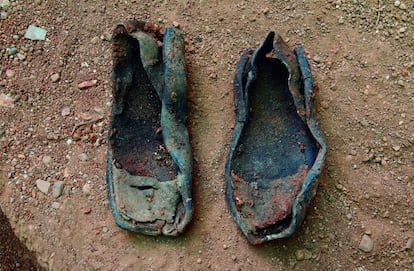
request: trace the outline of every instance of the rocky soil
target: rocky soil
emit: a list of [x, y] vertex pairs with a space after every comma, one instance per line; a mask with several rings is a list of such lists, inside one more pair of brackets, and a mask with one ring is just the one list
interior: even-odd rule
[[[395, 1], [290, 1], [274, 0], [232, 1], [182, 0], [132, 1], [70, 0], [66, 1], [28, 0], [0, 0], [0, 205], [17, 236], [36, 257], [39, 264], [47, 270], [356, 270], [412, 270], [414, 227], [414, 82], [414, 2], [409, 0]], [[195, 159], [194, 182], [195, 218], [188, 231], [179, 238], [151, 237], [126, 232], [116, 227], [108, 207], [105, 180], [105, 159], [107, 131], [111, 100], [111, 32], [116, 24], [132, 18], [154, 22], [163, 27], [178, 25], [186, 34], [189, 78], [190, 131]], [[318, 100], [319, 121], [329, 146], [329, 152], [319, 189], [302, 228], [291, 238], [253, 247], [244, 239], [227, 210], [224, 198], [224, 167], [226, 151], [234, 121], [232, 83], [235, 65], [243, 49], [256, 46], [269, 30], [277, 30], [292, 47], [299, 44], [303, 45], [308, 55], [319, 87]], [[15, 255], [1, 259], [0, 270], [25, 270], [37, 268], [20, 243], [13, 239]], [[24, 37], [30, 24], [46, 30], [45, 40], [32, 40]], [[11, 234], [6, 221], [1, 220], [1, 235]]]

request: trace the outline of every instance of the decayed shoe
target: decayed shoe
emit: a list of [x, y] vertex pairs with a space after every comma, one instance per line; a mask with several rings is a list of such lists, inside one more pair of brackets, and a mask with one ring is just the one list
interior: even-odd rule
[[191, 174], [192, 168], [192, 157], [187, 128], [187, 91], [183, 33], [177, 28], [166, 28], [165, 33], [155, 24], [136, 21], [131, 21], [123, 25], [118, 25], [113, 32], [113, 69], [112, 73], [113, 101], [108, 139], [107, 166], [107, 183], [110, 205], [116, 224], [120, 227], [127, 230], [152, 235], [160, 234], [174, 236], [182, 232], [192, 218]]
[[228, 152], [225, 169], [226, 185], [226, 197], [231, 214], [243, 233], [252, 244], [258, 244], [267, 241], [287, 237], [293, 234], [304, 218], [307, 207], [318, 186], [318, 178], [326, 153], [326, 145], [317, 121], [314, 102], [315, 88], [309, 65], [301, 47], [291, 51], [279, 35], [275, 36], [275, 32], [270, 32], [261, 44], [254, 52], [248, 49], [244, 51], [237, 65], [234, 83], [234, 95], [236, 114], [236, 122]]

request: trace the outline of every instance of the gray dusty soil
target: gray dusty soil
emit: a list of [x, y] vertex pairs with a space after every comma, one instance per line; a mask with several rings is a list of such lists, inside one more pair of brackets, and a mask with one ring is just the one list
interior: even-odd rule
[[[414, 263], [413, 251], [414, 223], [414, 105], [414, 2], [409, 0], [395, 1], [261, 1], [168, 1], [72, 1], [11, 1], [0, 0], [0, 149], [0, 205], [18, 237], [36, 257], [40, 265], [49, 270], [370, 270], [412, 270]], [[195, 216], [193, 222], [184, 235], [177, 238], [151, 237], [126, 232], [116, 227], [108, 207], [105, 182], [105, 159], [107, 131], [111, 100], [111, 52], [110, 33], [116, 24], [132, 18], [150, 21], [164, 27], [178, 24], [186, 35], [188, 56], [189, 83], [190, 133], [195, 158], [194, 185]], [[253, 247], [246, 241], [228, 213], [224, 197], [224, 167], [226, 151], [234, 123], [232, 83], [235, 64], [244, 48], [256, 46], [269, 30], [277, 30], [292, 47], [302, 43], [310, 60], [319, 88], [317, 101], [319, 121], [329, 146], [329, 152], [318, 191], [303, 225], [293, 237]], [[23, 37], [30, 23], [47, 30], [46, 41], [31, 41]], [[80, 90], [78, 84], [87, 80], [97, 80], [97, 85]], [[0, 269], [7, 270], [12, 262], [1, 262]], [[62, 195], [55, 197], [61, 193], [53, 188], [63, 184]], [[24, 259], [17, 259], [23, 271]], [[17, 251], [23, 249], [15, 242]]]

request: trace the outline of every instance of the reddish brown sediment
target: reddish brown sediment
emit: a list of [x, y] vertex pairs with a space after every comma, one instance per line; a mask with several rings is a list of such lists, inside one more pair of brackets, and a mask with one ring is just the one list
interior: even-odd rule
[[297, 173], [280, 179], [269, 180], [267, 186], [271, 188], [264, 190], [256, 185], [252, 185], [253, 182], [247, 182], [234, 171], [231, 172], [234, 187], [233, 198], [237, 209], [240, 213], [242, 217], [246, 219], [253, 232], [269, 227], [286, 218], [291, 214], [293, 204], [302, 187], [309, 169], [308, 166], [304, 165], [299, 168]]

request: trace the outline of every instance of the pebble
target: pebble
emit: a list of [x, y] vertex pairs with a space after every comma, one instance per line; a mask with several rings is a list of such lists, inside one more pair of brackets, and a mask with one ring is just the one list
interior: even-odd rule
[[42, 0], [36, 0], [34, 1], [36, 5], [40, 5], [42, 2]]
[[19, 53], [17, 53], [16, 57], [17, 55], [17, 57], [20, 61], [24, 61], [26, 59], [26, 55]]
[[42, 28], [33, 25], [29, 25], [24, 37], [31, 40], [45, 40], [46, 38], [46, 30]]
[[412, 238], [409, 238], [407, 242], [405, 247], [403, 248], [407, 251], [408, 251], [412, 249], [414, 242], [414, 237], [410, 237]]
[[393, 150], [397, 152], [401, 149], [401, 147], [397, 145], [396, 145], [392, 147]]
[[399, 0], [397, 0], [394, 2], [394, 6], [399, 7], [401, 3]]
[[363, 127], [367, 127], [369, 124], [367, 120], [365, 119], [364, 119], [360, 121], [360, 123]]
[[105, 226], [102, 228], [102, 232], [105, 233], [107, 233], [109, 230], [109, 228]]
[[339, 25], [340, 24], [344, 24], [345, 21], [343, 17], [341, 16], [338, 20]]
[[89, 195], [91, 190], [91, 185], [89, 184], [85, 184], [82, 188], [83, 193], [87, 195]]
[[84, 89], [89, 88], [95, 86], [96, 86], [97, 82], [97, 80], [88, 80], [83, 82], [82, 82], [78, 84], [78, 88], [80, 89]]
[[106, 33], [103, 38], [105, 41], [111, 42], [112, 40], [112, 34]]
[[59, 81], [60, 77], [59, 73], [56, 73], [52, 75], [51, 76], [50, 78], [52, 82], [56, 82]]
[[321, 62], [321, 58], [319, 56], [315, 55], [313, 58], [313, 61], [316, 63], [320, 63]]
[[99, 37], [95, 37], [91, 39], [91, 43], [95, 45], [98, 44], [99, 40]]
[[10, 55], [16, 55], [18, 51], [17, 48], [13, 47], [9, 48], [7, 48], [6, 51], [7, 54]]
[[6, 70], [6, 75], [9, 79], [10, 78], [14, 77], [15, 73], [13, 70], [9, 69]]
[[53, 161], [52, 157], [48, 156], [43, 156], [42, 160], [45, 165], [49, 165], [52, 161], [53, 163]]
[[402, 3], [399, 5], [399, 8], [402, 10], [406, 10], [407, 8], [406, 4]]
[[0, 13], [0, 18], [4, 20], [7, 19], [8, 14], [6, 13], [8, 12], [2, 11]]
[[179, 28], [180, 26], [180, 25], [177, 21], [173, 21], [172, 24], [174, 27]]
[[88, 161], [88, 155], [86, 153], [82, 153], [80, 154], [79, 154], [78, 158], [82, 161]]
[[62, 181], [56, 181], [53, 186], [52, 191], [52, 196], [55, 198], [59, 198], [62, 194], [64, 187], [64, 182]]
[[401, 87], [405, 87], [405, 85], [404, 80], [399, 79], [397, 82], [397, 86], [398, 85]]
[[8, 0], [0, 0], [0, 8], [4, 8], [5, 9], [9, 7], [10, 5], [10, 1]]
[[406, 32], [407, 28], [405, 27], [401, 27], [398, 31], [400, 32], [398, 33], [402, 33]]
[[202, 263], [202, 259], [200, 258], [197, 259], [197, 264], [201, 264]]
[[68, 107], [64, 107], [61, 112], [61, 115], [64, 117], [68, 116], [69, 114], [70, 116], [71, 109]]
[[295, 256], [296, 260], [300, 261], [304, 260], [308, 260], [312, 258], [312, 253], [307, 249], [300, 249], [296, 251], [295, 252]]
[[60, 203], [58, 202], [53, 202], [51, 206], [52, 206], [53, 209], [59, 209], [60, 207]]
[[14, 107], [14, 103], [15, 99], [9, 95], [8, 95], [1, 93], [0, 96], [0, 107], [7, 107], [12, 108]]
[[362, 238], [359, 245], [359, 249], [367, 253], [372, 251], [373, 249], [374, 244], [373, 240], [367, 235], [365, 233], [362, 237]]
[[49, 182], [42, 180], [36, 180], [36, 185], [39, 190], [40, 191], [45, 194], [48, 194], [49, 189], [51, 184]]

